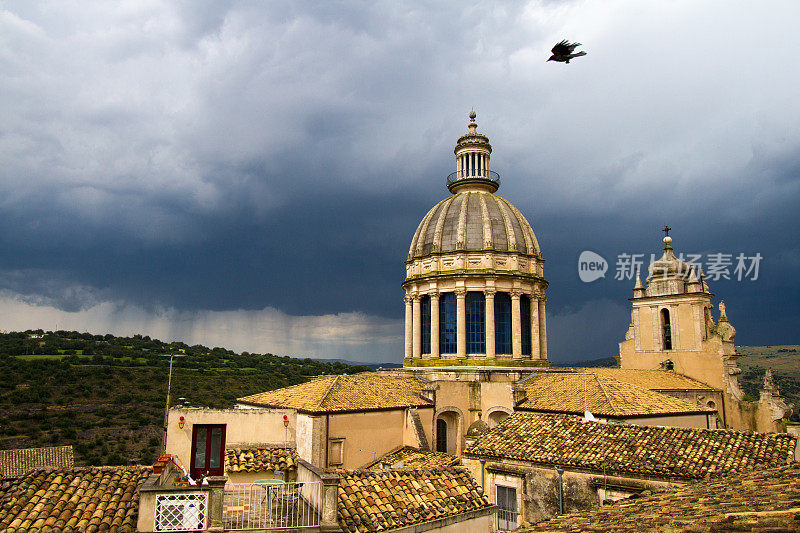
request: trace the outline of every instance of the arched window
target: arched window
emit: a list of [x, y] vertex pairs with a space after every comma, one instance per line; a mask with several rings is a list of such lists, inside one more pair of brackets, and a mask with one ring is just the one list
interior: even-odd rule
[[523, 355], [532, 355], [531, 326], [531, 301], [528, 295], [522, 295], [520, 299], [520, 304], [521, 314], [520, 312], [522, 343], [521, 349]]
[[661, 310], [662, 341], [662, 348], [665, 350], [671, 350], [672, 348], [671, 328], [670, 319], [670, 314], [668, 309], [665, 308]]
[[439, 322], [440, 332], [440, 354], [455, 354], [457, 351], [457, 323], [456, 298], [454, 293], [443, 293], [440, 298], [439, 310], [440, 316]]
[[431, 354], [431, 301], [430, 296], [426, 295], [421, 298], [421, 332], [422, 336], [421, 343], [421, 352], [425, 354]]
[[495, 296], [494, 302], [495, 308], [495, 350], [497, 354], [512, 354], [511, 299], [508, 293], [499, 292]]
[[483, 292], [468, 292], [466, 296], [466, 322], [467, 344], [467, 353], [472, 354], [478, 354], [485, 353], [486, 349], [485, 336], [485, 297]]
[[447, 453], [447, 422], [441, 418], [436, 419], [436, 452], [442, 452]]

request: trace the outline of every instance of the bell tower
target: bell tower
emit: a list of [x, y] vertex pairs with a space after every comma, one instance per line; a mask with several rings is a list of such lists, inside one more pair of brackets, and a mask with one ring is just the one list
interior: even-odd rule
[[624, 341], [620, 343], [620, 366], [627, 369], [672, 370], [721, 389], [738, 388], [735, 377], [739, 370], [736, 366], [734, 345], [735, 329], [728, 319], [723, 301], [719, 303], [720, 313], [718, 324], [711, 316], [713, 294], [709, 291], [703, 271], [675, 257], [668, 225], [665, 231], [663, 255], [649, 266], [649, 275], [644, 286], [638, 273], [633, 291], [631, 319]]

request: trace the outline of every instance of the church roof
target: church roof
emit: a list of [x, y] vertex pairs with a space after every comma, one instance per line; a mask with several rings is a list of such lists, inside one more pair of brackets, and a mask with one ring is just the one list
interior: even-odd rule
[[674, 372], [665, 370], [644, 370], [609, 368], [590, 368], [586, 371], [602, 376], [606, 376], [627, 383], [651, 390], [717, 390], [712, 387], [702, 382]]
[[148, 467], [96, 467], [45, 469], [34, 470], [16, 479], [0, 483], [0, 531], [37, 531], [41, 530], [86, 531], [135, 531], [139, 504], [138, 490], [153, 470]]
[[717, 477], [658, 492], [647, 496], [620, 500], [612, 505], [566, 515], [516, 530], [520, 532], [561, 531], [625, 532], [656, 531], [674, 532], [690, 530], [699, 533], [708, 533], [722, 531], [796, 531], [800, 514], [797, 503], [800, 499], [800, 465], [794, 465]]
[[492, 508], [481, 488], [466, 470], [452, 468], [442, 469], [362, 471], [340, 473], [338, 493], [338, 519], [343, 530], [353, 533], [384, 531], [449, 517], [469, 512]]
[[504, 198], [485, 191], [468, 190], [456, 193], [435, 205], [425, 216], [415, 232], [408, 255], [408, 260], [425, 257], [438, 252], [491, 250], [505, 252], [514, 252], [537, 256], [541, 255], [537, 239], [529, 223], [516, 207]]
[[797, 437], [789, 434], [759, 433], [729, 430], [716, 430], [628, 425], [587, 422], [576, 416], [516, 412], [477, 441], [465, 451], [465, 455], [503, 459], [512, 459], [538, 464], [586, 469], [612, 474], [617, 473], [669, 478], [698, 479], [710, 474], [746, 471], [754, 468], [775, 467], [790, 463], [794, 457]]
[[460, 462], [458, 458], [442, 452], [428, 451], [423, 451], [410, 446], [402, 446], [392, 450], [383, 456], [365, 465], [364, 469], [377, 470], [403, 468], [427, 469], [438, 468], [457, 465]]
[[237, 400], [239, 403], [263, 407], [295, 409], [300, 412], [316, 414], [323, 413], [385, 410], [412, 407], [432, 407], [433, 403], [421, 395], [426, 382], [416, 377], [395, 375], [373, 372], [360, 373], [362, 374], [327, 376], [321, 377], [306, 383], [244, 397]]
[[683, 400], [662, 394], [603, 375], [588, 372], [582, 373], [537, 373], [522, 381], [527, 398], [517, 405], [515, 409], [543, 412], [582, 414], [587, 410], [594, 415], [615, 418], [636, 417], [662, 415], [715, 412], [715, 410], [698, 407]]

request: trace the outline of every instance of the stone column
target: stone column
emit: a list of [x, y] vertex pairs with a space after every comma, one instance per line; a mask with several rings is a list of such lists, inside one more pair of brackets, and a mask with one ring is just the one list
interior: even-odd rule
[[212, 532], [220, 532], [224, 531], [223, 524], [223, 515], [224, 487], [228, 478], [224, 476], [210, 476], [206, 478], [210, 489], [209, 494], [207, 522], [207, 531]]
[[337, 532], [341, 531], [338, 521], [337, 507], [338, 503], [338, 492], [339, 478], [338, 474], [328, 473], [322, 473], [320, 477], [322, 481], [322, 506], [319, 531], [324, 532]]
[[514, 359], [520, 359], [522, 355], [521, 318], [520, 291], [512, 291], [510, 295], [511, 297], [511, 314], [512, 322], [511, 326], [512, 334], [512, 355]]
[[538, 295], [535, 293], [529, 295], [530, 301], [530, 321], [531, 343], [531, 359], [536, 360], [541, 359], [539, 325], [539, 316]]
[[440, 355], [439, 349], [440, 347], [440, 340], [439, 311], [439, 292], [434, 292], [430, 294], [431, 302], [431, 358], [438, 359]]
[[546, 297], [540, 298], [538, 303], [539, 311], [539, 328], [540, 350], [540, 359], [547, 359], [547, 348], [546, 325], [546, 314], [545, 307]]
[[455, 291], [457, 302], [457, 358], [466, 358], [467, 351], [466, 332], [466, 302], [465, 304], [466, 293], [466, 289], [460, 289]]
[[413, 336], [412, 345], [412, 352], [415, 359], [421, 358], [421, 342], [422, 338], [421, 317], [421, 295], [414, 295], [413, 298], [412, 311], [413, 309], [412, 316], [413, 325], [412, 332]]
[[485, 312], [486, 322], [485, 326], [486, 342], [486, 358], [491, 359], [495, 358], [496, 351], [495, 340], [495, 335], [496, 331], [495, 326], [494, 303], [495, 290], [491, 289], [484, 290], [486, 307]]
[[404, 297], [405, 305], [405, 358], [412, 358], [412, 298], [409, 294]]

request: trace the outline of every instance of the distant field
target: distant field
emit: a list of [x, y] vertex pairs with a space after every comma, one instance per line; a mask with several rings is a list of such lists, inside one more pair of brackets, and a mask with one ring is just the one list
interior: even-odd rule
[[756, 347], [742, 346], [736, 348], [737, 354], [741, 356], [738, 360], [740, 367], [747, 368], [758, 366], [772, 369], [773, 372], [778, 371], [797, 373], [800, 375], [800, 346], [796, 345], [788, 345], [784, 346], [766, 346]]

